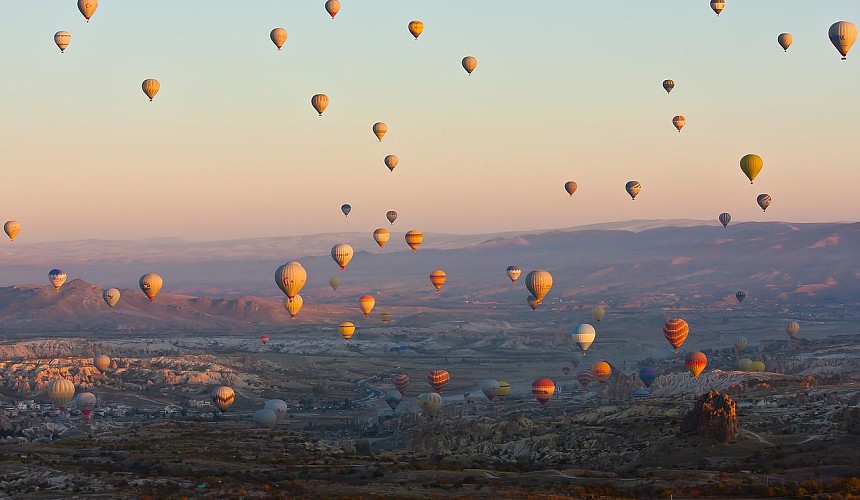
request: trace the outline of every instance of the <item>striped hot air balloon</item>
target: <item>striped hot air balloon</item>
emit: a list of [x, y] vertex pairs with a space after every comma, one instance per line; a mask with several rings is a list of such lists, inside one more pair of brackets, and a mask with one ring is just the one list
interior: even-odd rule
[[377, 228], [373, 233], [373, 238], [380, 248], [383, 248], [390, 238], [390, 233], [387, 229], [381, 228]]
[[848, 53], [858, 37], [858, 30], [855, 24], [845, 21], [840, 21], [835, 23], [829, 28], [828, 35], [832, 44], [842, 56], [842, 60], [846, 60]]
[[229, 406], [233, 404], [235, 397], [234, 391], [229, 386], [220, 386], [214, 390], [212, 394], [212, 402], [222, 413], [226, 411]]
[[573, 327], [572, 339], [579, 348], [583, 356], [585, 356], [588, 349], [594, 341], [596, 336], [595, 328], [588, 324], [578, 324]]
[[664, 80], [662, 85], [667, 94], [671, 93], [675, 86], [675, 82], [674, 81], [670, 79], [665, 79], [667, 80]]
[[379, 315], [383, 323], [387, 325], [391, 320], [393, 315], [389, 312], [383, 312]]
[[439, 393], [434, 392], [430, 393], [424, 393], [418, 396], [417, 401], [418, 407], [424, 412], [431, 415], [440, 411], [444, 405], [444, 401], [442, 397]]
[[283, 304], [285, 308], [293, 319], [296, 317], [302, 307], [303, 303], [303, 299], [301, 295], [297, 294], [292, 300], [288, 299], [285, 299]]
[[720, 223], [725, 227], [723, 228], [727, 227], [731, 220], [731, 215], [728, 213], [724, 213], [719, 214], [719, 219]]
[[736, 338], [734, 345], [738, 353], [742, 353], [748, 345], [748, 341], [746, 337], [742, 335], [741, 335]]
[[533, 270], [527, 275], [525, 280], [526, 286], [529, 291], [536, 300], [539, 305], [550, 290], [553, 284], [553, 279], [551, 274], [544, 270]]
[[506, 399], [509, 395], [511, 391], [511, 385], [506, 381], [499, 381], [499, 387], [498, 398], [501, 400]]
[[689, 327], [686, 321], [680, 318], [673, 318], [666, 322], [663, 327], [663, 332], [666, 339], [675, 350], [676, 353], [686, 339], [689, 334]]
[[600, 361], [593, 365], [591, 371], [595, 379], [601, 382], [604, 382], [610, 378], [611, 374], [611, 367], [608, 362], [604, 361]]
[[450, 378], [449, 373], [445, 370], [438, 370], [438, 369], [430, 372], [427, 377], [428, 383], [433, 389], [435, 392], [440, 393], [446, 388], [449, 382]]
[[372, 126], [373, 133], [377, 137], [379, 142], [382, 142], [383, 137], [387, 132], [387, 125], [383, 122], [377, 122]]
[[422, 232], [418, 230], [409, 230], [405, 236], [405, 240], [409, 247], [415, 252], [422, 243], [424, 238]]
[[75, 387], [72, 381], [64, 378], [59, 378], [51, 381], [47, 387], [47, 394], [50, 400], [62, 411], [64, 411], [68, 403], [73, 397], [75, 393]]
[[762, 208], [763, 212], [766, 212], [767, 208], [772, 204], [772, 197], [768, 194], [760, 194], [756, 200], [760, 208]]
[[742, 303], [746, 297], [746, 292], [742, 290], [740, 290], [736, 292], [735, 296], [739, 303]]
[[431, 272], [429, 276], [431, 283], [435, 288], [437, 292], [441, 289], [446, 280], [446, 274], [442, 269], [438, 269]]
[[411, 381], [409, 376], [405, 374], [398, 374], [393, 377], [393, 382], [395, 387], [400, 393], [405, 395], [406, 391], [409, 386]]
[[785, 331], [791, 338], [795, 338], [799, 334], [800, 328], [800, 324], [796, 321], [790, 321], [786, 326]]
[[342, 336], [348, 343], [350, 339], [354, 334], [356, 329], [355, 325], [351, 322], [345, 321], [347, 322], [342, 322], [339, 326], [339, 332]]
[[353, 257], [354, 253], [353, 247], [345, 243], [332, 246], [331, 253], [332, 259], [338, 264], [342, 271], [344, 270]]
[[373, 296], [369, 295], [362, 295], [358, 300], [360, 310], [364, 313], [365, 317], [367, 317], [375, 306], [375, 300]]
[[290, 300], [297, 295], [304, 285], [307, 279], [307, 272], [299, 262], [292, 261], [279, 267], [275, 273], [275, 281], [278, 286]]
[[329, 103], [329, 99], [327, 95], [323, 94], [317, 94], [312, 97], [311, 102], [312, 106], [318, 113], [320, 117], [327, 107]]
[[537, 401], [543, 406], [551, 399], [555, 391], [555, 382], [548, 378], [539, 378], [532, 383], [531, 390]]
[[583, 370], [578, 372], [576, 376], [577, 380], [585, 390], [594, 380], [594, 376], [591, 370]]
[[657, 372], [656, 368], [650, 367], [642, 367], [638, 373], [639, 379], [642, 381], [646, 388], [650, 388], [651, 384], [655, 381], [657, 376]]
[[686, 123], [686, 118], [682, 115], [678, 115], [673, 117], [672, 121], [673, 125], [678, 131], [680, 133], [682, 128], [684, 127]]
[[686, 355], [685, 360], [685, 365], [692, 375], [694, 377], [698, 377], [700, 373], [704, 370], [707, 364], [707, 358], [705, 354], [701, 352], [694, 352]]

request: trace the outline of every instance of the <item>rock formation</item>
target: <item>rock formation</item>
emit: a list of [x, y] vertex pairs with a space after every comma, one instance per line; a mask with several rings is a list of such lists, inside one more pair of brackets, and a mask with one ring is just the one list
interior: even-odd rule
[[738, 440], [740, 433], [740, 427], [737, 415], [735, 402], [728, 396], [717, 391], [712, 390], [700, 397], [692, 409], [685, 415], [681, 427], [681, 433], [691, 433], [701, 437], [714, 439], [722, 443], [731, 443]]

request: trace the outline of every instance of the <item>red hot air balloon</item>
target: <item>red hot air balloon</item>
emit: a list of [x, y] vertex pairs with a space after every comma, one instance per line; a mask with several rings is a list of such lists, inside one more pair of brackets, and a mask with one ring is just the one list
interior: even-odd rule
[[447, 387], [450, 378], [449, 373], [445, 370], [434, 370], [429, 373], [427, 378], [428, 384], [432, 387], [435, 392], [440, 393]]
[[689, 333], [689, 326], [685, 320], [679, 318], [675, 318], [666, 322], [663, 327], [663, 332], [666, 339], [675, 350], [677, 352], [686, 339]]
[[555, 391], [555, 383], [551, 380], [547, 378], [541, 378], [534, 381], [531, 386], [531, 392], [542, 406], [551, 399]]

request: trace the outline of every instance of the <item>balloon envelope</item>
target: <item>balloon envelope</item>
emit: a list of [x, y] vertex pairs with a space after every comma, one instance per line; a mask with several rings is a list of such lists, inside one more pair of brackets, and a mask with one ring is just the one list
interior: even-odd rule
[[420, 36], [424, 29], [424, 23], [418, 20], [412, 20], [408, 25], [408, 29], [411, 34], [417, 40], [419, 36]]
[[234, 392], [229, 386], [220, 386], [213, 391], [212, 396], [212, 403], [223, 413], [229, 406], [233, 404], [235, 396]]
[[288, 411], [288, 406], [286, 402], [280, 399], [272, 399], [265, 402], [264, 408], [272, 411], [277, 415], [278, 421], [282, 420], [287, 417]]
[[364, 314], [366, 318], [372, 310], [375, 304], [375, 300], [373, 296], [369, 295], [362, 295], [358, 301], [360, 309]]
[[481, 389], [484, 394], [488, 400], [492, 400], [498, 396], [500, 387], [499, 385], [499, 381], [494, 379], [486, 379], [481, 384]]
[[608, 362], [603, 361], [595, 363], [592, 367], [591, 372], [595, 379], [601, 382], [604, 382], [610, 378], [611, 374], [611, 367]]
[[676, 351], [682, 346], [689, 333], [689, 326], [686, 321], [680, 318], [673, 318], [666, 322], [663, 327], [664, 337]]
[[98, 8], [98, 0], [78, 0], [77, 5], [79, 10], [88, 22]]
[[398, 390], [394, 389], [386, 392], [383, 398], [392, 410], [396, 410], [396, 408], [402, 400], [402, 394]]
[[93, 362], [94, 365], [99, 372], [103, 374], [109, 369], [111, 361], [109, 357], [103, 354], [99, 354], [94, 357]]
[[342, 214], [343, 213], [347, 217], [351, 210], [351, 205], [347, 204], [343, 204], [341, 207]]
[[163, 285], [163, 279], [157, 274], [149, 273], [142, 276], [139, 281], [139, 287], [151, 302], [152, 302], [161, 289]]
[[632, 180], [626, 183], [625, 188], [627, 192], [631, 197], [631, 199], [635, 200], [636, 196], [640, 193], [641, 189], [641, 185], [638, 181]]
[[707, 364], [707, 358], [704, 353], [700, 352], [694, 352], [686, 355], [685, 360], [685, 365], [692, 375], [693, 377], [697, 377], [703, 371]]
[[857, 38], [858, 34], [858, 29], [853, 23], [845, 21], [840, 21], [835, 23], [829, 28], [828, 35], [833, 45], [842, 56], [842, 60], [847, 59], [847, 55]]
[[574, 326], [572, 336], [574, 343], [578, 346], [581, 351], [582, 355], [585, 355], [588, 349], [595, 339], [596, 333], [594, 328], [588, 324], [578, 324]]
[[686, 125], [686, 121], [685, 117], [681, 115], [676, 115], [678, 116], [673, 117], [672, 122], [675, 127], [678, 131], [680, 133], [682, 128]]
[[719, 220], [721, 224], [725, 227], [730, 223], [731, 219], [731, 215], [728, 213], [721, 213], [719, 216]]
[[103, 291], [103, 299], [108, 306], [112, 308], [118, 303], [121, 297], [120, 289], [115, 288], [110, 288]]
[[714, 11], [718, 17], [725, 7], [726, 2], [723, 0], [711, 0], [710, 5], [713, 11]]
[[477, 65], [477, 59], [472, 56], [467, 56], [462, 59], [461, 64], [468, 74], [471, 74], [475, 69]]
[[278, 286], [287, 297], [291, 299], [297, 295], [304, 285], [307, 279], [307, 272], [299, 262], [295, 261], [291, 261], [279, 267], [275, 272], [275, 281]]
[[350, 244], [343, 243], [332, 246], [331, 253], [332, 259], [337, 263], [341, 270], [344, 270], [353, 257], [354, 251]]
[[386, 217], [389, 222], [393, 225], [398, 215], [396, 211], [391, 210], [386, 213]]
[[405, 240], [409, 247], [414, 251], [416, 251], [423, 241], [423, 233], [418, 230], [409, 230], [405, 236]]
[[342, 322], [339, 326], [339, 331], [343, 338], [348, 342], [353, 335], [356, 329], [355, 325], [351, 322]]
[[640, 380], [642, 381], [646, 388], [650, 388], [651, 384], [656, 380], [657, 376], [657, 372], [656, 368], [650, 367], [642, 367], [638, 373]]
[[143, 81], [142, 85], [142, 89], [146, 96], [152, 101], [160, 89], [160, 84], [158, 80], [150, 78]]
[[335, 292], [342, 282], [341, 278], [337, 277], [334, 277], [330, 278], [329, 283], [330, 286]]
[[376, 122], [372, 128], [374, 134], [378, 139], [381, 143], [383, 138], [387, 131], [387, 125], [382, 122]]
[[51, 381], [47, 387], [47, 394], [49, 398], [56, 406], [62, 410], [64, 410], [68, 403], [73, 397], [75, 393], [75, 386], [70, 380], [63, 378], [59, 378]]
[[314, 109], [318, 112], [319, 116], [321, 116], [327, 107], [329, 103], [329, 98], [324, 94], [316, 94], [311, 98], [311, 103]]
[[757, 198], [757, 203], [762, 210], [766, 211], [768, 207], [772, 204], [772, 197], [768, 194], [760, 194]]
[[268, 428], [270, 429], [276, 427], [278, 420], [277, 414], [271, 409], [264, 408], [256, 411], [253, 415], [252, 419], [254, 424], [262, 428]]
[[290, 314], [291, 318], [295, 318], [299, 312], [303, 304], [303, 299], [301, 295], [297, 294], [293, 299], [285, 298], [283, 304], [285, 308], [288, 312]]
[[662, 85], [667, 94], [671, 92], [675, 86], [675, 82], [670, 79], [666, 79], [668, 80], [664, 80]]
[[740, 167], [742, 171], [752, 183], [763, 168], [763, 159], [759, 156], [755, 154], [747, 154], [740, 159]]
[[552, 287], [553, 281], [552, 275], [546, 271], [541, 269], [532, 271], [527, 275], [525, 280], [527, 288], [532, 295], [536, 300], [538, 304], [540, 304]]
[[449, 373], [445, 370], [440, 370], [432, 370], [428, 375], [427, 380], [429, 385], [433, 388], [435, 392], [440, 393], [446, 388], [449, 382], [450, 378]]
[[341, 4], [339, 0], [327, 0], [325, 4], [325, 8], [328, 13], [333, 20], [335, 18], [341, 7]]
[[276, 46], [278, 50], [282, 50], [281, 49], [288, 37], [287, 31], [283, 28], [274, 28], [270, 33], [270, 38]]
[[521, 268], [517, 266], [512, 265], [507, 267], [506, 272], [507, 275], [514, 284], [520, 276], [522, 272]]
[[440, 269], [438, 269], [431, 272], [429, 276], [431, 283], [435, 288], [437, 292], [441, 289], [444, 284], [446, 280], [446, 272]]
[[55, 33], [54, 38], [55, 43], [63, 53], [65, 49], [69, 44], [71, 39], [71, 35], [66, 31], [59, 31]]
[[542, 406], [551, 399], [555, 391], [555, 383], [551, 380], [547, 378], [541, 378], [534, 381], [531, 386], [531, 392]]
[[788, 48], [789, 48], [793, 41], [793, 36], [789, 33], [782, 33], [778, 36], [777, 40], [780, 46], [787, 52]]
[[577, 189], [578, 186], [576, 182], [572, 181], [569, 181], [565, 183], [564, 187], [566, 192], [571, 196], [574, 194]]
[[67, 275], [63, 270], [55, 268], [49, 271], [49, 282], [54, 286], [56, 291], [59, 292], [62, 286], [67, 279]]

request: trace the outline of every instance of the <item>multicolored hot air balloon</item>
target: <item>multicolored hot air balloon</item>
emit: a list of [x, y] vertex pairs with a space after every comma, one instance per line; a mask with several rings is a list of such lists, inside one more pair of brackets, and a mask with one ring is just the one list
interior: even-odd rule
[[553, 284], [553, 279], [551, 274], [544, 270], [539, 269], [528, 273], [525, 280], [526, 286], [529, 291], [536, 300], [539, 305], [550, 290]]
[[462, 59], [461, 63], [463, 67], [470, 76], [477, 66], [477, 59], [472, 56], [467, 56]]
[[55, 33], [54, 38], [55, 43], [61, 51], [62, 54], [69, 44], [71, 39], [71, 35], [66, 31], [59, 31]]
[[742, 353], [748, 345], [748, 341], [746, 337], [742, 335], [739, 335], [736, 339], [734, 345], [734, 346], [738, 353]]
[[511, 280], [512, 284], [515, 283], [520, 276], [522, 272], [521, 268], [517, 266], [513, 265], [507, 267], [506, 271], [507, 277]]
[[555, 383], [551, 379], [545, 378], [540, 378], [531, 383], [531, 392], [542, 406], [551, 399], [555, 391]]
[[498, 396], [500, 387], [499, 385], [499, 381], [494, 379], [486, 379], [481, 384], [481, 389], [484, 395], [491, 401]]
[[366, 318], [375, 306], [375, 300], [373, 296], [369, 295], [364, 295], [359, 297], [358, 301], [360, 309], [364, 314]]
[[339, 0], [327, 0], [324, 7], [333, 20], [341, 8], [341, 4]]
[[75, 386], [70, 380], [63, 378], [59, 378], [51, 381], [47, 387], [47, 394], [49, 399], [62, 411], [64, 411], [69, 401], [74, 397], [75, 391]]
[[394, 168], [399, 164], [399, 158], [395, 155], [392, 154], [385, 156], [384, 161], [385, 166], [391, 171], [393, 172]]
[[260, 338], [261, 342], [265, 345], [269, 343], [270, 341], [270, 336], [266, 334], [262, 334]]
[[405, 236], [405, 240], [409, 247], [414, 251], [416, 251], [423, 241], [423, 233], [418, 230], [409, 230]]
[[638, 181], [632, 180], [626, 183], [625, 188], [627, 192], [631, 197], [632, 200], [635, 200], [636, 196], [640, 193], [641, 189], [641, 185]]
[[446, 388], [449, 382], [450, 378], [449, 374], [446, 370], [436, 369], [438, 370], [433, 370], [429, 373], [427, 378], [428, 384], [432, 387], [435, 392], [440, 393]]
[[81, 13], [85, 18], [88, 23], [98, 7], [98, 0], [78, 0], [77, 4], [78, 8]]
[[663, 327], [664, 336], [677, 353], [679, 348], [681, 347], [689, 334], [689, 326], [686, 321], [680, 318], [673, 318], [666, 322]]
[[327, 107], [329, 103], [329, 99], [327, 95], [323, 94], [316, 94], [311, 98], [311, 103], [314, 109], [318, 112], [319, 116], [321, 116]]
[[446, 280], [446, 274], [442, 269], [438, 269], [430, 272], [429, 278], [431, 283], [435, 288], [437, 292], [441, 289]]
[[107, 356], [103, 354], [99, 354], [94, 357], [93, 362], [94, 367], [101, 373], [104, 374], [109, 368], [111, 363], [111, 359]]
[[341, 210], [345, 217], [349, 217], [348, 216], [351, 211], [351, 205], [347, 204], [343, 204], [341, 207]]
[[678, 115], [673, 117], [672, 122], [673, 125], [678, 131], [680, 133], [682, 128], [684, 127], [686, 123], [686, 118], [682, 115]]
[[599, 305], [595, 307], [594, 307], [592, 311], [592, 315], [594, 319], [598, 322], [602, 321], [602, 320], [605, 316], [605, 309], [603, 306]]
[[567, 193], [571, 196], [574, 194], [578, 187], [577, 183], [573, 181], [569, 181], [565, 183], [564, 188]]
[[719, 218], [720, 223], [725, 227], [723, 228], [727, 227], [731, 220], [731, 215], [725, 212], [720, 214], [718, 218]]
[[420, 36], [424, 29], [424, 23], [418, 20], [412, 20], [408, 25], [408, 29], [411, 34], [417, 40], [419, 36]]
[[212, 392], [212, 402], [222, 413], [226, 411], [228, 407], [233, 404], [235, 397], [234, 391], [229, 386], [219, 386]]
[[800, 324], [796, 321], [791, 321], [786, 325], [785, 330], [788, 335], [792, 338], [796, 338], [799, 333], [800, 329]]
[[292, 299], [285, 298], [283, 304], [285, 308], [288, 312], [291, 318], [295, 318], [299, 312], [303, 304], [303, 300], [302, 295], [298, 294]]
[[533, 295], [529, 295], [527, 298], [527, 302], [530, 308], [534, 311], [537, 309], [540, 304], [537, 300]]
[[387, 229], [381, 228], [377, 228], [373, 233], [373, 238], [380, 248], [383, 248], [390, 238], [390, 233]]
[[650, 367], [642, 367], [638, 373], [639, 378], [645, 386], [648, 389], [656, 379], [658, 373], [656, 368]]
[[353, 258], [354, 252], [353, 248], [349, 244], [343, 243], [332, 246], [331, 255], [333, 259], [343, 271], [351, 260]]
[[507, 398], [511, 392], [511, 388], [510, 384], [506, 381], [499, 381], [499, 386], [498, 399], [503, 400]]
[[611, 374], [611, 366], [608, 362], [604, 361], [596, 362], [592, 367], [591, 372], [595, 379], [601, 382], [605, 382], [610, 378]]
[[742, 290], [738, 290], [735, 295], [735, 296], [739, 303], [742, 303], [743, 301], [746, 297], [746, 292]]
[[103, 291], [103, 299], [108, 306], [112, 308], [118, 303], [121, 297], [120, 289], [115, 288], [110, 288]]
[[396, 388], [401, 394], [405, 395], [406, 391], [410, 384], [410, 377], [405, 374], [398, 374], [393, 377], [393, 382]]
[[143, 91], [150, 101], [153, 101], [154, 97], [159, 92], [160, 88], [160, 82], [156, 79], [151, 78], [143, 81], [141, 86]]
[[832, 44], [842, 56], [842, 60], [846, 60], [848, 53], [858, 37], [858, 29], [853, 23], [845, 21], [840, 21], [835, 23], [829, 28], [828, 35]]
[[715, 13], [716, 13], [718, 17], [725, 7], [726, 2], [723, 0], [710, 0], [710, 6]]
[[356, 329], [354, 323], [347, 321], [340, 323], [339, 328], [339, 332], [342, 336], [348, 343], [350, 339], [354, 334]]
[[[307, 279], [307, 272], [299, 262], [295, 261], [291, 261], [279, 267], [275, 272], [275, 282], [282, 291], [289, 299], [293, 299], [297, 295], [304, 285]], [[336, 286], [332, 287], [336, 290]]]
[[432, 393], [428, 393], [420, 394], [417, 399], [417, 406], [424, 412], [431, 415], [438, 413], [444, 407], [444, 401], [442, 397], [439, 393], [434, 392]]
[[139, 286], [143, 293], [146, 295], [150, 302], [152, 302], [163, 286], [163, 280], [161, 276], [154, 273], [149, 273], [142, 276], [139, 280]]
[[273, 29], [270, 33], [270, 38], [276, 46], [279, 51], [286, 41], [288, 37], [287, 31], [283, 28], [278, 27]]
[[579, 348], [583, 356], [585, 356], [588, 349], [595, 339], [596, 333], [594, 328], [588, 324], [578, 324], [573, 327], [572, 339]]
[[740, 167], [743, 173], [745, 174], [752, 184], [757, 176], [763, 168], [763, 159], [759, 156], [755, 154], [747, 154], [740, 159]]
[[59, 292], [62, 286], [67, 279], [67, 275], [63, 270], [55, 268], [49, 271], [49, 282], [54, 286], [56, 291]]
[[388, 391], [384, 394], [383, 399], [388, 405], [391, 409], [391, 410], [396, 412], [396, 408], [402, 400], [402, 395], [397, 389], [393, 389]]
[[672, 90], [673, 90], [675, 86], [675, 82], [671, 79], [667, 79], [663, 81], [662, 85], [667, 94], [670, 94]]
[[762, 208], [763, 212], [766, 212], [767, 208], [772, 204], [772, 197], [768, 194], [764, 193], [759, 195], [758, 194], [756, 201], [760, 208]]
[[778, 44], [784, 49], [785, 53], [791, 45], [793, 41], [793, 36], [789, 33], [782, 33], [777, 37]]
[[397, 212], [393, 210], [391, 210], [386, 213], [386, 217], [392, 226], [393, 225], [398, 216]]
[[692, 353], [688, 353], [685, 358], [685, 367], [689, 370], [693, 377], [698, 377], [700, 373], [704, 370], [707, 364], [707, 358], [705, 354], [701, 352], [694, 352]]

